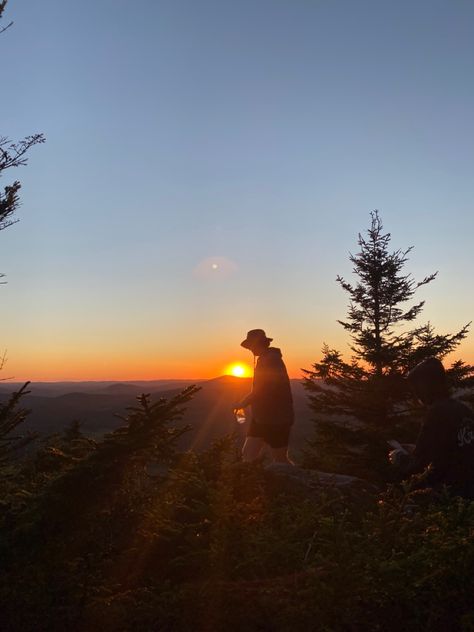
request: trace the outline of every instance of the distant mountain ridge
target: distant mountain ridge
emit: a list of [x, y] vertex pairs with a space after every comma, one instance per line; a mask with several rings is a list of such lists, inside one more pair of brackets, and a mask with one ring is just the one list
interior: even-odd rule
[[[116, 416], [125, 414], [127, 407], [135, 405], [137, 396], [144, 392], [151, 394], [154, 401], [159, 397], [171, 397], [193, 382], [202, 388], [188, 404], [183, 421], [193, 427], [183, 438], [182, 448], [192, 447], [199, 450], [208, 447], [212, 441], [233, 431], [244, 434], [246, 425], [240, 426], [236, 423], [233, 412], [234, 405], [251, 390], [251, 379], [225, 375], [220, 377], [198, 382], [175, 380], [163, 380], [143, 382], [112, 382], [58, 383], [55, 388], [53, 383], [31, 383], [31, 394], [22, 399], [23, 406], [32, 411], [23, 425], [23, 430], [33, 430], [43, 435], [61, 432], [74, 420], [79, 420], [85, 434], [97, 437], [118, 427], [123, 422]], [[296, 422], [292, 436], [292, 443], [296, 449], [300, 449], [311, 430], [310, 413], [301, 380], [291, 380], [295, 408]], [[18, 389], [18, 384], [1, 384], [0, 400], [5, 399], [8, 393]], [[64, 392], [67, 387], [74, 388], [73, 392]]]
[[[200, 383], [206, 380], [176, 379], [162, 379], [164, 380], [134, 381], [72, 381], [50, 382], [38, 382], [32, 381], [29, 386], [29, 390], [35, 395], [55, 397], [53, 396], [72, 393], [86, 393], [90, 394], [103, 393], [116, 392], [122, 388], [124, 392], [132, 392], [132, 389], [136, 389], [141, 392], [152, 392], [177, 388], [183, 388], [188, 385]], [[10, 393], [20, 388], [25, 382], [12, 382], [8, 381], [0, 384], [0, 394], [5, 393]]]

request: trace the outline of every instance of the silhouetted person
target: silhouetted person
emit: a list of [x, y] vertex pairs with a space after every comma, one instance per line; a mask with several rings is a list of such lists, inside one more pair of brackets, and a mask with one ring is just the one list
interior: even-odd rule
[[294, 421], [293, 405], [290, 382], [280, 349], [269, 346], [273, 338], [268, 338], [263, 330], [259, 329], [249, 331], [246, 338], [240, 345], [248, 349], [258, 358], [255, 368], [252, 392], [238, 404], [239, 409], [251, 405], [251, 417], [248, 428], [246, 440], [242, 452], [244, 461], [252, 461], [258, 458], [265, 443], [271, 448], [274, 461], [282, 463], [292, 463], [288, 458], [288, 444], [291, 427]]
[[428, 409], [413, 452], [401, 468], [405, 475], [420, 473], [431, 463], [433, 469], [426, 482], [428, 486], [436, 488], [446, 484], [454, 494], [474, 499], [474, 416], [469, 407], [450, 396], [446, 375], [443, 365], [438, 359], [431, 357], [420, 363], [408, 374], [407, 379], [415, 395]]

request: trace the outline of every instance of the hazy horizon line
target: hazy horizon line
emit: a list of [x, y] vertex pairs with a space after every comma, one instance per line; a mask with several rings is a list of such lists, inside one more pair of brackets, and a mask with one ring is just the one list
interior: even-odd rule
[[[141, 378], [133, 379], [73, 379], [25, 379], [11, 378], [0, 380], [0, 384], [23, 384], [27, 382], [32, 383], [54, 384], [63, 383], [111, 383], [137, 383], [135, 382], [145, 383], [173, 381], [180, 382], [202, 382], [225, 377], [234, 378], [238, 380], [252, 380], [251, 376], [242, 377], [224, 373], [213, 377], [175, 378], [176, 377], [142, 379]], [[288, 376], [292, 380], [304, 379], [301, 376]]]

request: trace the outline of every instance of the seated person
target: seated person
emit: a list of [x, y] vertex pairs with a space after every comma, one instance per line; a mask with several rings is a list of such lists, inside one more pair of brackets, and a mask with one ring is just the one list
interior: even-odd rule
[[397, 464], [404, 476], [420, 473], [431, 463], [432, 469], [428, 476], [427, 485], [436, 488], [447, 485], [452, 493], [474, 499], [474, 416], [469, 407], [450, 396], [444, 367], [438, 359], [430, 357], [419, 364], [409, 372], [407, 379], [415, 395], [428, 408], [413, 454], [401, 454], [395, 450], [391, 455], [392, 463]]

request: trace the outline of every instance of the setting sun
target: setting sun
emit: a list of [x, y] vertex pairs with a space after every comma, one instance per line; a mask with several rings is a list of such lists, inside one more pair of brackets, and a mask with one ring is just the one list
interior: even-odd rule
[[231, 375], [237, 377], [249, 377], [251, 374], [251, 368], [246, 365], [242, 363], [233, 363], [227, 367], [226, 372], [227, 375]]

